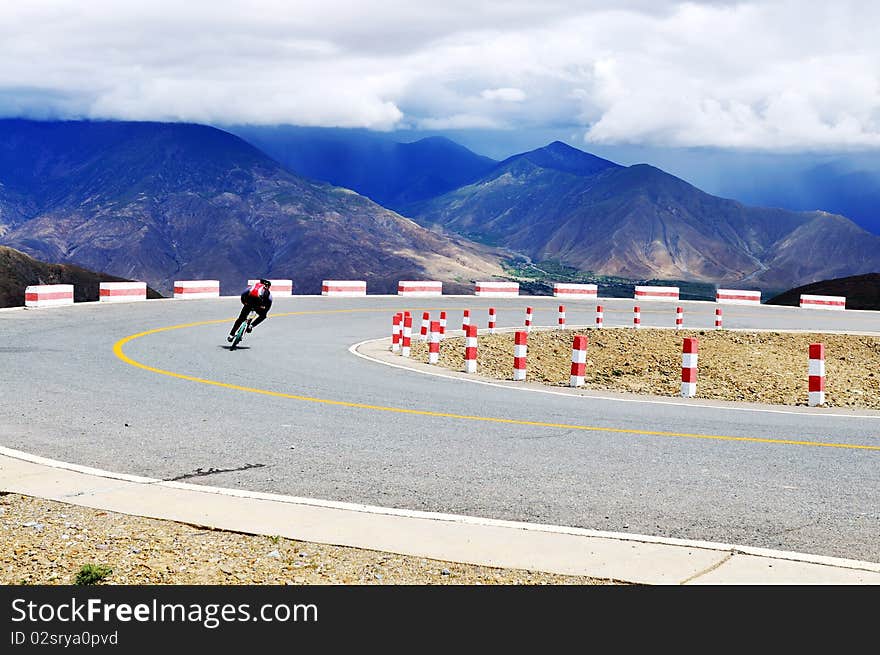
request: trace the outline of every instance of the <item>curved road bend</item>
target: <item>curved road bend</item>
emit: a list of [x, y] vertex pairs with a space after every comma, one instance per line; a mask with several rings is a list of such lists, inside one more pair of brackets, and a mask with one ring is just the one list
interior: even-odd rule
[[[347, 349], [355, 342], [388, 335], [393, 312], [410, 308], [419, 324], [421, 311], [447, 309], [452, 330], [466, 306], [482, 328], [488, 305], [498, 308], [498, 326], [521, 325], [526, 304], [535, 307], [534, 325], [555, 325], [558, 299], [413, 298], [375, 297], [344, 299], [296, 296], [276, 299], [270, 319], [247, 338], [240, 349], [229, 353], [224, 337], [239, 308], [237, 299], [100, 304], [0, 313], [5, 402], [0, 403], [0, 444], [46, 457], [134, 475], [356, 503], [729, 543], [880, 562], [880, 412], [811, 411], [777, 413], [691, 406], [686, 402], [650, 404], [525, 392], [440, 378], [382, 365], [353, 356]], [[725, 327], [880, 332], [880, 312], [839, 312], [725, 305]], [[685, 327], [712, 327], [715, 303], [641, 303], [643, 326], [673, 325], [675, 304], [685, 306]], [[633, 300], [603, 298], [606, 325], [630, 325]], [[592, 325], [596, 302], [566, 302], [569, 325]]]

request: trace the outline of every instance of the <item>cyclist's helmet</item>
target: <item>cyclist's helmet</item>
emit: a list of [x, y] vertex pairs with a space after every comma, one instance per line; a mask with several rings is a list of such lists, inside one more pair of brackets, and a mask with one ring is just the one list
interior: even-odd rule
[[267, 288], [271, 288], [271, 281], [267, 279], [259, 279], [260, 283]]

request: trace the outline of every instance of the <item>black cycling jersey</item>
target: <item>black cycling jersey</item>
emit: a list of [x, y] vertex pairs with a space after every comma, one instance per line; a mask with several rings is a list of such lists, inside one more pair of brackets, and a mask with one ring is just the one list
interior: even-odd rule
[[249, 287], [240, 296], [243, 306], [240, 314], [233, 325], [230, 334], [233, 336], [241, 324], [246, 321], [249, 312], [253, 309], [258, 314], [251, 324], [252, 329], [266, 319], [269, 310], [272, 304], [272, 296], [270, 291], [266, 289], [265, 297], [255, 296], [250, 294], [251, 288]]

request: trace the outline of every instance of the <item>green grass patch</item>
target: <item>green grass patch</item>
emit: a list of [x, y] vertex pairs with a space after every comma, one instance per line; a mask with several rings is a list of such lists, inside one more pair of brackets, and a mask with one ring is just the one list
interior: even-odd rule
[[112, 568], [102, 565], [88, 563], [83, 565], [77, 573], [74, 582], [75, 585], [83, 586], [96, 584], [102, 581], [112, 573]]
[[600, 297], [633, 298], [635, 286], [679, 286], [681, 300], [704, 300], [715, 301], [716, 284], [682, 280], [636, 279], [598, 274], [591, 271], [583, 271], [554, 260], [534, 262], [522, 257], [512, 257], [502, 262], [502, 266], [509, 279], [519, 282], [521, 293], [528, 295], [552, 295], [554, 282], [565, 283], [596, 284]]

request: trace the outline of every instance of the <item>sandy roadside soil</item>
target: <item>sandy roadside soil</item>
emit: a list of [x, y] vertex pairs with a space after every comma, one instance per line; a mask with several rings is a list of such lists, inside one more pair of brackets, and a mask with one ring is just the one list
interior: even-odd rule
[[[666, 396], [680, 396], [682, 340], [687, 337], [697, 337], [699, 348], [697, 398], [797, 406], [807, 406], [809, 344], [824, 343], [826, 363], [826, 406], [833, 407], [880, 409], [880, 337], [821, 333], [748, 332], [721, 330], [688, 330], [591, 328], [579, 331], [565, 330], [533, 331], [528, 334], [526, 380], [553, 386], [569, 386], [573, 337], [581, 334], [588, 338], [586, 371], [584, 388]], [[513, 332], [493, 335], [479, 334], [477, 375], [507, 380], [513, 379]], [[441, 343], [439, 366], [462, 372], [464, 363], [464, 337], [450, 337]], [[428, 363], [428, 345], [414, 340], [411, 355], [414, 360]]]
[[369, 584], [402, 585], [605, 585], [617, 582], [580, 576], [564, 576], [535, 571], [503, 569], [455, 563], [369, 550], [311, 543], [277, 537], [249, 535], [101, 511], [15, 494], [0, 495], [0, 585], [34, 584], [71, 585], [82, 565], [90, 564], [113, 569], [100, 584], [160, 585], [193, 584], [224, 585], [360, 585]]

